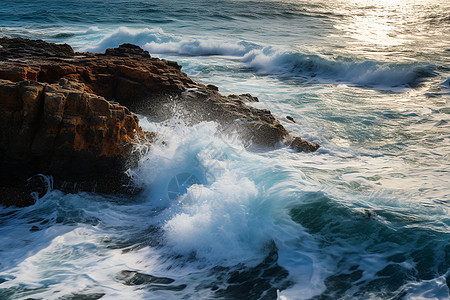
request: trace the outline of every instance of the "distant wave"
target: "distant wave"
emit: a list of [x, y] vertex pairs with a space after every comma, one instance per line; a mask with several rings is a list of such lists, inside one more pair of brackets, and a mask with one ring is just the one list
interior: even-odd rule
[[99, 27], [95, 26], [90, 26], [85, 32], [85, 34], [89, 34], [96, 33], [102, 30]]
[[256, 46], [246, 42], [231, 43], [226, 41], [222, 41], [206, 39], [193, 39], [189, 40], [185, 39], [181, 39], [166, 33], [161, 28], [151, 29], [146, 28], [142, 29], [133, 29], [125, 27], [119, 27], [118, 29], [107, 35], [96, 45], [92, 47], [88, 47], [82, 50], [94, 52], [101, 52], [106, 50], [107, 48], [116, 47], [123, 43], [132, 43], [140, 46], [152, 53], [165, 54], [171, 54], [191, 56], [225, 55], [228, 56], [243, 56]]
[[227, 56], [242, 56], [246, 54], [248, 50], [244, 43], [245, 42], [235, 43], [229, 43], [221, 41], [209, 40], [197, 40], [185, 41], [181, 41], [161, 43], [157, 43], [153, 41], [144, 45], [143, 48], [153, 53], [160, 53], [193, 56], [221, 55]]
[[83, 50], [93, 52], [102, 52], [109, 48], [116, 47], [124, 43], [130, 43], [135, 44], [141, 46], [141, 47], [147, 43], [155, 42], [160, 43], [164, 43], [169, 42], [173, 39], [169, 35], [165, 34], [161, 28], [150, 29], [146, 28], [142, 29], [135, 29], [124, 27], [120, 27], [111, 33], [106, 35], [98, 44], [94, 46], [90, 46], [83, 48]]
[[92, 26], [86, 29], [76, 29], [68, 27], [31, 26], [18, 29], [13, 27], [0, 27], [0, 35], [12, 37], [24, 37], [34, 39], [38, 38], [46, 40], [52, 42], [70, 42], [70, 39], [74, 37], [95, 34], [101, 34], [101, 29], [96, 26]]
[[125, 42], [136, 44], [153, 53], [162, 54], [171, 54], [187, 56], [207, 56], [212, 55], [231, 56], [240, 61], [247, 67], [255, 70], [259, 73], [269, 75], [311, 77], [334, 81], [366, 86], [395, 87], [408, 85], [413, 87], [425, 79], [436, 75], [434, 66], [429, 64], [411, 63], [388, 63], [369, 60], [360, 60], [348, 58], [327, 58], [317, 55], [310, 55], [278, 49], [273, 47], [264, 47], [260, 45], [243, 41], [233, 42], [221, 40], [203, 39], [189, 39], [181, 38], [165, 33], [161, 28], [151, 29], [132, 29], [125, 27], [121, 27], [103, 38], [96, 46], [84, 50], [91, 51], [103, 51], [108, 48], [115, 47]]
[[388, 63], [366, 60], [365, 61], [346, 58], [329, 59], [316, 55], [309, 55], [293, 52], [286, 52], [274, 49], [270, 47], [257, 50], [252, 50], [243, 57], [243, 61], [249, 66], [264, 74], [272, 74], [317, 77], [325, 79], [333, 79], [340, 82], [346, 82], [360, 85], [383, 86], [388, 86], [392, 87], [406, 85], [414, 86], [422, 80], [435, 75], [434, 66], [425, 64], [411, 63]]

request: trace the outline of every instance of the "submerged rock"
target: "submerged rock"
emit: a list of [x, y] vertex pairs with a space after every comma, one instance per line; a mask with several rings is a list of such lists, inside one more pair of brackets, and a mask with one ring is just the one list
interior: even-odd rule
[[317, 144], [306, 141], [303, 139], [299, 137], [288, 137], [285, 141], [285, 143], [294, 149], [298, 151], [313, 152], [319, 149], [321, 147]]
[[287, 119], [292, 122], [295, 123], [296, 123], [295, 119], [291, 116], [287, 115], [289, 116], [286, 116], [286, 120]]
[[70, 294], [64, 295], [57, 299], [66, 300], [95, 300], [100, 299], [106, 294], [102, 293], [92, 293], [88, 294], [76, 293], [72, 293]]
[[170, 278], [164, 277], [158, 277], [142, 273], [135, 271], [124, 270], [116, 275], [116, 279], [123, 284], [128, 286], [145, 285], [149, 288], [153, 290], [161, 290], [180, 291], [186, 288], [187, 286], [186, 284], [176, 285], [171, 285], [175, 280]]
[[170, 278], [160, 277], [156, 277], [151, 275], [140, 273], [135, 271], [123, 270], [118, 274], [116, 275], [116, 279], [126, 285], [131, 285], [154, 284], [169, 284], [174, 282], [175, 280]]

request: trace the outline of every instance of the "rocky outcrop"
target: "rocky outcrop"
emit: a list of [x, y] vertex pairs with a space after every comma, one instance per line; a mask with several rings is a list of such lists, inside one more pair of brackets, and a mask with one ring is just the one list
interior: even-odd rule
[[21, 38], [12, 38], [4, 37], [0, 39], [0, 56], [3, 60], [7, 60], [22, 59], [25, 57], [48, 57], [67, 58], [72, 57], [76, 54], [69, 45], [65, 44], [58, 44], [50, 43], [40, 40], [33, 40]]
[[[243, 101], [248, 101], [249, 95], [233, 95], [228, 97], [222, 96], [216, 89], [200, 86], [199, 87], [187, 90], [174, 101], [179, 111], [181, 110], [185, 118], [190, 121], [200, 120], [215, 121], [219, 123], [225, 132], [231, 131], [238, 132], [243, 139], [249, 144], [253, 143], [259, 145], [272, 147], [289, 136], [287, 131], [271, 113], [270, 110], [258, 109], [248, 105]], [[254, 101], [254, 97], [250, 98]]]
[[129, 111], [147, 115], [154, 119], [164, 120], [176, 114], [192, 124], [201, 121], [217, 121], [225, 132], [230, 131], [238, 132], [248, 144], [255, 144], [272, 147], [281, 141], [299, 151], [315, 151], [320, 146], [292, 136], [269, 111], [255, 108], [246, 104], [259, 100], [249, 94], [222, 96], [216, 86], [196, 83], [187, 76], [176, 62], [151, 57], [148, 52], [135, 45], [125, 44], [113, 49], [107, 49], [105, 53], [77, 53], [68, 45], [58, 45], [41, 41], [5, 37], [0, 39], [0, 178], [4, 184], [0, 187], [9, 190], [20, 187], [11, 182], [20, 182], [37, 173], [54, 175], [56, 186], [67, 191], [72, 191], [75, 184], [82, 189], [113, 192], [119, 189], [127, 179], [122, 172], [129, 162], [133, 142], [137, 139], [153, 140], [154, 134], [143, 133], [138, 124], [138, 118]]
[[[265, 146], [272, 146], [279, 142], [284, 142], [299, 151], [316, 151], [319, 146], [297, 137], [292, 137], [268, 110], [262, 110], [251, 107], [245, 102], [255, 102], [259, 100], [249, 94], [224, 96], [220, 94], [215, 86], [196, 83], [187, 76], [176, 62], [152, 58], [148, 52], [135, 45], [125, 44], [113, 49], [107, 49], [105, 53], [75, 53], [69, 50], [67, 45], [58, 45], [33, 40], [0, 38], [0, 44], [4, 54], [0, 60], [0, 78], [13, 81], [30, 80], [53, 83], [62, 78], [71, 78], [85, 84], [85, 90], [104, 97], [109, 100], [114, 100], [135, 112], [150, 115], [155, 119], [163, 120], [173, 116], [175, 106], [178, 114], [192, 122], [207, 120], [218, 121], [224, 129], [231, 129], [240, 132], [246, 140]], [[18, 42], [22, 50], [16, 51]], [[35, 54], [41, 48], [39, 57]]]
[[[25, 184], [27, 179], [36, 174], [53, 175], [56, 187], [68, 192], [73, 192], [76, 184], [78, 189], [112, 193], [125, 191], [122, 184], [127, 180], [123, 173], [128, 164], [133, 145], [137, 139], [152, 138], [150, 133], [144, 134], [138, 124], [138, 118], [125, 107], [108, 101], [102, 97], [86, 92], [83, 84], [67, 79], [62, 79], [56, 84], [49, 84], [32, 81], [15, 82], [0, 80], [0, 177], [4, 194], [12, 188], [21, 189], [21, 183]], [[14, 202], [13, 198], [6, 202]], [[30, 185], [24, 185], [30, 190]], [[20, 200], [25, 198], [19, 195]]]
[[[0, 38], [0, 78], [13, 81], [32, 80], [41, 82], [54, 83], [63, 78], [71, 78], [85, 84], [86, 91], [92, 92], [109, 100], [113, 99], [130, 108], [134, 111], [139, 110], [144, 106], [150, 107], [144, 103], [151, 99], [160, 98], [182, 93], [186, 88], [197, 86], [185, 73], [180, 71], [181, 67], [177, 63], [150, 57], [149, 53], [134, 45], [125, 44], [115, 49], [109, 49], [104, 53], [76, 53], [67, 45], [60, 45], [60, 48], [55, 48], [55, 44], [23, 39]], [[68, 46], [71, 51], [66, 50]], [[37, 51], [41, 55], [36, 55]]]

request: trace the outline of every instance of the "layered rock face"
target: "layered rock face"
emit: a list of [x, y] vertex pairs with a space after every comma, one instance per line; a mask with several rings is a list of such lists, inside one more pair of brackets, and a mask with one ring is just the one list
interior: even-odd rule
[[0, 78], [13, 81], [32, 80], [42, 82], [54, 83], [63, 78], [71, 78], [84, 83], [87, 91], [104, 97], [109, 100], [115, 100], [135, 111], [147, 100], [181, 93], [187, 88], [197, 86], [185, 73], [180, 71], [181, 67], [175, 62], [151, 58], [149, 53], [134, 45], [126, 44], [114, 49], [109, 49], [104, 53], [76, 53], [67, 45], [57, 45], [40, 41], [21, 39], [0, 38]]
[[57, 45], [34, 40], [0, 38], [0, 78], [13, 81], [30, 80], [53, 83], [62, 78], [71, 78], [85, 84], [85, 90], [118, 102], [135, 112], [148, 115], [155, 119], [164, 120], [174, 115], [173, 107], [177, 106], [178, 112], [190, 122], [211, 121], [218, 121], [224, 128], [236, 130], [242, 134], [244, 139], [265, 146], [273, 146], [278, 142], [284, 142], [299, 151], [316, 151], [319, 146], [290, 135], [269, 111], [256, 109], [244, 103], [258, 100], [248, 94], [223, 97], [215, 86], [196, 83], [187, 76], [176, 62], [152, 58], [148, 52], [135, 45], [124, 44], [117, 48], [109, 49], [104, 53], [76, 53], [67, 45]]
[[139, 138], [144, 139], [144, 134], [138, 124], [138, 118], [125, 107], [108, 101], [102, 97], [84, 92], [84, 85], [67, 79], [61, 79], [58, 84], [47, 84], [34, 81], [23, 81], [16, 83], [0, 79], [0, 178], [3, 184], [17, 185], [36, 174], [52, 175], [58, 188], [71, 192], [76, 184], [83, 190], [113, 193], [121, 191], [121, 183], [125, 183], [123, 172], [132, 151], [132, 143]]
[[[181, 71], [181, 67], [175, 62], [152, 58], [148, 52], [135, 45], [125, 44], [102, 53], [77, 53], [69, 46], [19, 38], [0, 38], [0, 180], [0, 190], [9, 191], [21, 188], [17, 183], [39, 173], [55, 176], [56, 187], [70, 192], [76, 189], [113, 192], [120, 190], [127, 179], [123, 172], [130, 165], [133, 143], [141, 141], [151, 142], [156, 134], [142, 132], [138, 124], [138, 118], [129, 111], [145, 114], [154, 120], [162, 120], [172, 117], [175, 113], [191, 123], [207, 120], [219, 122], [223, 131], [236, 131], [247, 143], [269, 146], [282, 142], [300, 151], [315, 151], [320, 146], [290, 135], [268, 110], [257, 109], [246, 104], [258, 100], [250, 94], [225, 96], [221, 95], [215, 86], [196, 83]], [[13, 198], [10, 202], [18, 204]]]

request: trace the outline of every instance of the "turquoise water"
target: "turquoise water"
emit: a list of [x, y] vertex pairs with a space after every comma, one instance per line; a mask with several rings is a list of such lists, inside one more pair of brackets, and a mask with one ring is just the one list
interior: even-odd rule
[[[141, 160], [138, 168], [129, 171], [134, 181], [144, 189], [143, 195], [130, 199], [84, 193], [64, 195], [52, 190], [33, 206], [24, 209], [0, 208], [0, 299], [98, 299], [277, 299], [327, 299], [448, 299], [450, 276], [449, 154], [450, 150], [450, 4], [443, 0], [413, 1], [219, 1], [20, 1], [2, 0], [0, 7], [0, 34], [33, 38], [71, 44], [76, 50], [102, 51], [126, 42], [137, 43], [153, 55], [178, 61], [194, 80], [217, 85], [224, 94], [250, 92], [261, 100], [253, 106], [271, 110], [289, 131], [322, 145], [317, 153], [295, 153], [284, 147], [248, 151], [238, 137], [217, 135], [216, 124], [211, 122], [188, 126], [183, 123], [182, 112], [175, 112], [176, 117], [161, 124], [140, 116], [143, 129], [159, 131], [165, 143], [157, 142]], [[131, 285], [120, 276], [123, 269], [175, 280], [171, 283], [154, 282]], [[287, 114], [295, 118], [297, 124], [286, 120]]]

